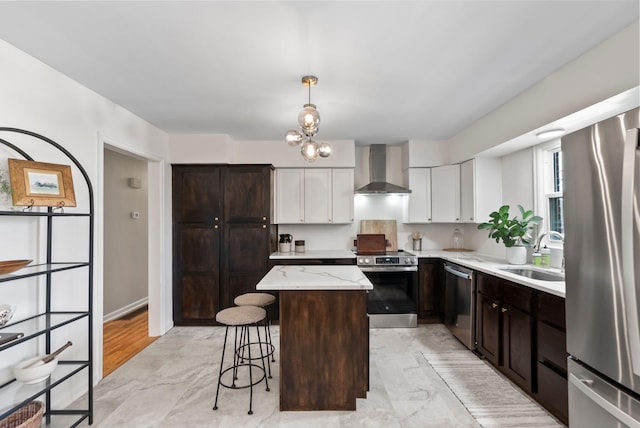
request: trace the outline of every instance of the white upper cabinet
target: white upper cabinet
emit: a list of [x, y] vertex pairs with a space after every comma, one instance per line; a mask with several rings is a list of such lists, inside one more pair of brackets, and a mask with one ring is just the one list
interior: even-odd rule
[[321, 169], [309, 168], [304, 170], [304, 223], [328, 223], [332, 221], [332, 178], [331, 169]]
[[354, 221], [354, 170], [349, 168], [342, 169], [332, 169], [332, 187], [333, 223], [350, 223]]
[[282, 224], [312, 224], [345, 223], [353, 222], [354, 169], [308, 168], [281, 168], [276, 170], [276, 222]]
[[404, 172], [405, 176], [404, 184], [413, 191], [408, 195], [404, 197], [404, 201], [405, 205], [403, 214], [405, 223], [428, 223], [432, 221], [431, 190], [431, 168], [409, 168]]
[[461, 184], [461, 221], [469, 223], [481, 223], [489, 219], [489, 215], [492, 211], [496, 211], [502, 203], [502, 169], [501, 160], [497, 158], [479, 158], [467, 161], [461, 164], [460, 170]]
[[304, 169], [276, 169], [276, 219], [277, 223], [285, 223], [287, 224], [304, 222]]
[[447, 223], [460, 222], [460, 165], [448, 165], [431, 168], [431, 190], [432, 202], [431, 207], [432, 221], [439, 223]]

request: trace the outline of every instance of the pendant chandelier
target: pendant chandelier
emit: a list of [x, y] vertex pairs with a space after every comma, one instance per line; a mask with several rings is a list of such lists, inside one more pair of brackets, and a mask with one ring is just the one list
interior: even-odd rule
[[320, 116], [315, 104], [311, 103], [310, 96], [311, 86], [317, 84], [318, 78], [315, 76], [303, 76], [301, 80], [302, 84], [308, 87], [308, 103], [303, 106], [303, 109], [298, 116], [298, 122], [301, 130], [292, 129], [286, 132], [285, 136], [285, 140], [291, 147], [300, 147], [303, 158], [309, 162], [313, 162], [319, 157], [329, 157], [333, 149], [327, 142], [317, 142], [312, 139], [317, 133], [320, 121]]

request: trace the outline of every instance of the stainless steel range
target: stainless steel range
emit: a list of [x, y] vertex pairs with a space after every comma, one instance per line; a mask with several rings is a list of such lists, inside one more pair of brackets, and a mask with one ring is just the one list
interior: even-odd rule
[[373, 289], [368, 292], [368, 299], [367, 308], [370, 319], [370, 327], [380, 328], [417, 327], [418, 291], [418, 259], [412, 254], [401, 250], [399, 251], [389, 251], [384, 254], [357, 254], [357, 265], [373, 284]]

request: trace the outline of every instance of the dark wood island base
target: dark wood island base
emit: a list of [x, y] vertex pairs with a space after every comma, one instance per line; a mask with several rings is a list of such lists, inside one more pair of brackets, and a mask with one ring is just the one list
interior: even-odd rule
[[356, 398], [366, 398], [368, 387], [369, 363], [369, 329], [366, 311], [366, 292], [362, 290], [332, 290], [312, 291], [280, 291], [280, 411], [320, 410], [356, 410]]

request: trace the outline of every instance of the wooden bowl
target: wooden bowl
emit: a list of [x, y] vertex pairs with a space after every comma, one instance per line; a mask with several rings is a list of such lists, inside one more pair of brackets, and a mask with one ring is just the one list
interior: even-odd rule
[[5, 274], [11, 273], [20, 269], [32, 262], [34, 260], [10, 260], [6, 261], [0, 261], [0, 275]]

